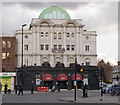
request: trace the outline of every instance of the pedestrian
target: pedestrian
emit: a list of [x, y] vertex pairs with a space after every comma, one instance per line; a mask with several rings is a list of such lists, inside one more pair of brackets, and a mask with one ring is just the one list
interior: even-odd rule
[[55, 86], [53, 86], [51, 90], [51, 92], [55, 92]]
[[113, 87], [111, 87], [111, 96], [114, 96], [115, 92]]
[[58, 92], [60, 92], [60, 86], [58, 84]]
[[83, 94], [82, 98], [86, 97], [85, 96], [85, 85], [83, 85]]
[[17, 82], [14, 86], [15, 92], [16, 95], [17, 93], [18, 87], [18, 83]]
[[34, 88], [34, 81], [32, 81], [31, 88], [31, 94], [33, 94]]
[[19, 91], [18, 95], [22, 94], [23, 96], [23, 85], [20, 81], [19, 86]]
[[0, 84], [0, 93], [1, 95], [2, 86], [1, 81]]
[[89, 96], [87, 94], [87, 84], [86, 84], [84, 85], [83, 86], [83, 94], [82, 98]]
[[5, 94], [7, 94], [7, 90], [8, 86], [6, 82], [4, 90]]
[[88, 86], [85, 82], [85, 97], [88, 97]]

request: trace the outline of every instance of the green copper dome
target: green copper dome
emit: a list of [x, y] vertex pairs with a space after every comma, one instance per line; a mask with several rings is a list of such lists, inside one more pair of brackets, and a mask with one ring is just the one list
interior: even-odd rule
[[70, 17], [68, 13], [63, 9], [59, 7], [55, 6], [50, 6], [52, 7], [49, 7], [43, 10], [41, 14], [40, 14], [38, 18], [41, 19], [70, 19]]

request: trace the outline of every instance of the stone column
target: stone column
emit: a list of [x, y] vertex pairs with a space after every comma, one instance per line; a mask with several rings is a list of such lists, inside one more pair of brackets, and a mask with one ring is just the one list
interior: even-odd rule
[[82, 29], [80, 27], [80, 36], [79, 34], [80, 37], [79, 44], [80, 42], [79, 49], [80, 54], [83, 54], [84, 48], [83, 44], [82, 41], [83, 43], [82, 36]]
[[37, 26], [37, 38], [36, 42], [37, 50], [37, 59], [36, 57], [37, 61], [36, 64], [39, 65], [40, 65], [40, 28], [41, 27]]
[[78, 27], [76, 27], [76, 54], [79, 54], [79, 38], [78, 31]]
[[37, 53], [36, 50], [36, 30], [35, 26], [33, 26], [32, 31], [33, 32], [32, 37], [32, 64], [33, 66], [35, 62], [36, 64], [36, 62], [35, 59], [36, 61], [35, 54]]
[[40, 52], [40, 29], [38, 25], [37, 28], [37, 39], [36, 43], [37, 49], [37, 54], [41, 53]]
[[64, 25], [63, 29], [64, 27], [63, 32], [64, 32], [63, 39], [63, 46], [65, 49], [66, 51], [66, 27]]
[[65, 67], [69, 66], [67, 64], [67, 55], [63, 55], [63, 62]]
[[50, 55], [50, 63], [51, 67], [54, 67], [55, 66], [54, 61], [54, 55]]
[[52, 51], [53, 45], [53, 28], [51, 24], [50, 29], [50, 43], [49, 41], [50, 45], [50, 49], [49, 50], [51, 55]]
[[32, 38], [32, 48], [33, 56], [36, 52], [36, 48], [35, 44], [36, 40], [36, 32], [35, 34], [36, 31], [34, 25], [33, 28], [32, 33], [33, 31]]

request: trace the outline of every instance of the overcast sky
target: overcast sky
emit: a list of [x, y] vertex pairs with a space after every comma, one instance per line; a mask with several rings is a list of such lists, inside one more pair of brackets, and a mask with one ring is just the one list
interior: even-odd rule
[[71, 18], [72, 19], [82, 19], [86, 30], [97, 31], [97, 49], [98, 61], [99, 59], [103, 59], [107, 62], [108, 61], [112, 64], [117, 64], [118, 56], [118, 3], [116, 2], [75, 2], [77, 3], [73, 2], [3, 2], [2, 5], [2, 33], [4, 34], [11, 35], [15, 34], [15, 30], [17, 30], [21, 29], [21, 25], [25, 23], [29, 24], [26, 28], [27, 29], [29, 29], [29, 25], [31, 22], [32, 17], [33, 18], [37, 18], [44, 9], [50, 6], [59, 6], [67, 11]]

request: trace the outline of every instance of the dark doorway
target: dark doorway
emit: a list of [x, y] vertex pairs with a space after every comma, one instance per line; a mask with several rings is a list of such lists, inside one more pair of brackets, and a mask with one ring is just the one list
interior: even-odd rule
[[58, 85], [60, 88], [61, 89], [67, 89], [67, 81], [58, 81]]
[[53, 82], [51, 81], [44, 81], [44, 87], [49, 87], [49, 89], [52, 89], [53, 85]]
[[30, 75], [26, 75], [24, 79], [23, 86], [24, 86], [24, 90], [30, 90], [31, 88], [32, 81], [33, 81], [31, 76]]

